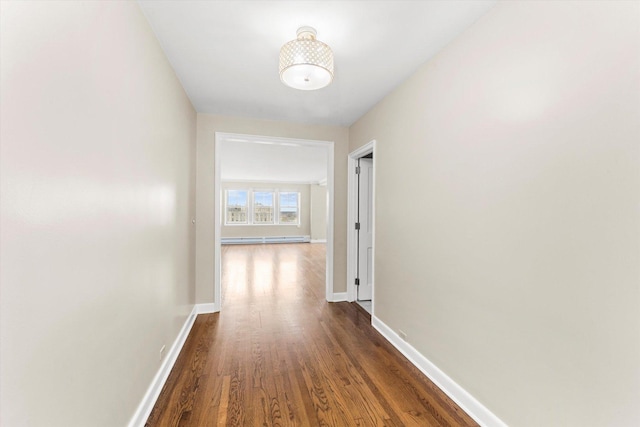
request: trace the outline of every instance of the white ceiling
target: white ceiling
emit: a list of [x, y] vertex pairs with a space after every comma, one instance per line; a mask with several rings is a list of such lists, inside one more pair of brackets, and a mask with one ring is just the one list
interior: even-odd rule
[[319, 183], [327, 178], [327, 149], [322, 147], [306, 146], [293, 140], [285, 142], [276, 142], [272, 139], [267, 138], [233, 137], [223, 137], [221, 144], [221, 177], [223, 181], [242, 181], [293, 183]]
[[[138, 0], [140, 5], [193, 104], [198, 112], [319, 124], [350, 125], [365, 113], [403, 80], [496, 4], [494, 0], [362, 1], [182, 1]], [[280, 82], [278, 72], [279, 49], [286, 42], [295, 38], [297, 28], [304, 25], [316, 27], [318, 39], [332, 46], [335, 57], [335, 79], [329, 87], [315, 91], [300, 91], [287, 87]]]

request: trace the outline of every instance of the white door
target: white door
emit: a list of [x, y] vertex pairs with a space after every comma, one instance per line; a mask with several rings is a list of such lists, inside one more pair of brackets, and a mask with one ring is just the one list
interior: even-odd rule
[[373, 240], [372, 236], [373, 220], [373, 163], [372, 159], [362, 158], [359, 159], [360, 173], [358, 176], [359, 183], [358, 188], [358, 220], [360, 227], [358, 234], [358, 271], [359, 285], [357, 291], [357, 300], [372, 300], [373, 260]]

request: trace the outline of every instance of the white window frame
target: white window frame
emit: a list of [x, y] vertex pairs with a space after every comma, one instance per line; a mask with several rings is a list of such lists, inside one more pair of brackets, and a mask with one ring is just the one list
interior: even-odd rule
[[[232, 227], [235, 226], [294, 226], [299, 227], [301, 223], [301, 192], [297, 190], [287, 189], [255, 188], [224, 188], [224, 225]], [[246, 222], [228, 222], [228, 195], [229, 191], [245, 191], [247, 194], [247, 218]], [[272, 222], [256, 223], [254, 215], [255, 211], [255, 193], [271, 193], [272, 195], [274, 213]], [[297, 222], [280, 223], [280, 193], [297, 193]]]
[[[277, 207], [277, 194], [279, 194], [276, 190], [266, 189], [254, 189], [251, 191], [252, 195], [252, 202], [251, 206], [252, 210], [251, 219], [251, 225], [277, 225], [277, 220], [276, 213], [278, 212]], [[255, 213], [256, 201], [255, 197], [256, 193], [270, 193], [271, 195], [272, 206], [270, 207], [273, 209], [272, 220], [271, 222], [255, 222]]]
[[[242, 226], [250, 225], [251, 213], [251, 205], [250, 200], [251, 194], [251, 190], [242, 188], [237, 189], [233, 188], [229, 188], [225, 190], [224, 220], [225, 226], [234, 226], [238, 225]], [[228, 200], [228, 196], [229, 191], [244, 191], [247, 193], [246, 200], [246, 222], [228, 222], [228, 209], [229, 205]]]
[[[279, 225], [285, 226], [289, 225], [296, 226], [300, 226], [301, 221], [300, 216], [301, 218], [301, 194], [299, 191], [291, 190], [277, 190], [277, 220]], [[297, 195], [296, 200], [297, 200], [296, 211], [296, 222], [292, 222], [280, 223], [281, 207], [281, 201], [280, 196], [284, 193], [293, 193]]]

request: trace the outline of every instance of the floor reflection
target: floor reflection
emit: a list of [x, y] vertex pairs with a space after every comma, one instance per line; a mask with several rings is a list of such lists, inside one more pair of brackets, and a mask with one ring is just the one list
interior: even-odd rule
[[300, 243], [296, 244], [225, 245], [222, 248], [222, 299], [223, 305], [257, 303], [274, 297], [278, 301], [289, 301], [302, 298], [305, 292], [310, 292], [324, 294], [326, 255], [326, 244], [317, 244]]

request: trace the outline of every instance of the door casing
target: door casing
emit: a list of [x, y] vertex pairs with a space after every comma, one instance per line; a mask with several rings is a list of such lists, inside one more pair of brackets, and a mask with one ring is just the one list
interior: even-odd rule
[[358, 161], [360, 171], [357, 177], [359, 182], [358, 189], [358, 221], [360, 226], [357, 232], [358, 238], [358, 275], [359, 283], [356, 287], [357, 292], [356, 294], [357, 300], [372, 300], [371, 276], [373, 272], [373, 241], [372, 230], [373, 224], [372, 220], [373, 210], [373, 190], [372, 186], [373, 174], [373, 160], [368, 158], [360, 158]]
[[372, 140], [348, 155], [348, 209], [347, 228], [348, 232], [347, 237], [347, 299], [351, 302], [355, 301], [356, 297], [356, 290], [355, 281], [357, 269], [356, 266], [358, 261], [357, 250], [357, 232], [355, 228], [358, 212], [358, 184], [355, 169], [357, 165], [357, 160], [366, 155], [373, 153], [373, 173], [372, 192], [373, 196], [372, 207], [373, 205], [372, 222], [373, 247], [372, 254], [374, 265], [371, 281], [372, 285], [372, 316], [375, 312], [375, 216], [376, 194], [375, 188], [376, 184], [376, 166], [377, 162], [376, 147], [376, 140]]

